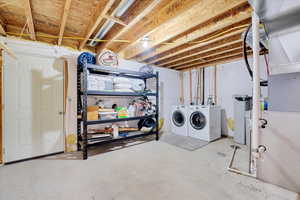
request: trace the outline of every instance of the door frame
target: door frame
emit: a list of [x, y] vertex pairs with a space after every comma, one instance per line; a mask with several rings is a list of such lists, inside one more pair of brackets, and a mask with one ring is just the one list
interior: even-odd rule
[[0, 112], [0, 118], [1, 116], [0, 123], [0, 167], [4, 162], [4, 154], [3, 150], [4, 146], [3, 127], [3, 119], [4, 121], [3, 110], [4, 106], [3, 105], [3, 72], [3, 53], [2, 55], [3, 50], [1, 48], [0, 50], [0, 95], [1, 93], [0, 102], [0, 107], [1, 105]]
[[[65, 62], [68, 62], [63, 58], [59, 58], [52, 56], [43, 55], [32, 53], [24, 53], [27, 55], [37, 56], [41, 57], [57, 59], [61, 59], [63, 64], [62, 67], [63, 68], [62, 73], [63, 80], [62, 81], [63, 85], [62, 88], [63, 92], [61, 101], [63, 102], [63, 115], [62, 119], [63, 123], [62, 129], [63, 139], [63, 151], [59, 152], [52, 153], [44, 155], [27, 158], [9, 162], [5, 162], [5, 151], [4, 146], [5, 148], [5, 142], [4, 125], [5, 125], [4, 120], [5, 118], [3, 110], [4, 110], [4, 91], [3, 87], [4, 79], [3, 80], [4, 74], [4, 58], [3, 60], [4, 51], [0, 49], [0, 60], [1, 58], [0, 64], [1, 70], [0, 77], [1, 81], [0, 85], [1, 101], [0, 99], [1, 107], [0, 114], [2, 119], [0, 119], [1, 126], [0, 127], [0, 166], [7, 164], [11, 164], [19, 162], [31, 160], [49, 156], [58, 154], [66, 152], [66, 141], [65, 120], [65, 111], [64, 113], [65, 107], [65, 96], [68, 94], [65, 94], [65, 84], [67, 83], [65, 79], [66, 78], [65, 67]], [[25, 52], [21, 52], [19, 53], [23, 53]]]

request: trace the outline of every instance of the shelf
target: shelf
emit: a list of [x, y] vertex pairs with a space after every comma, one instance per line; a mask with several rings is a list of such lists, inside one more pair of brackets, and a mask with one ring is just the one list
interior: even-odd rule
[[94, 140], [88, 140], [88, 146], [93, 146], [99, 144], [108, 143], [116, 141], [124, 140], [127, 139], [140, 137], [152, 135], [156, 134], [155, 130], [154, 132], [145, 133], [138, 131], [135, 132], [132, 132], [127, 135], [129, 136], [121, 136], [117, 138], [106, 139], [102, 139], [101, 141], [101, 139], [97, 140], [93, 139]]
[[89, 64], [87, 64], [87, 68], [89, 69], [91, 73], [95, 73], [102, 74], [118, 76], [132, 78], [141, 79], [145, 79], [154, 78], [158, 76], [156, 74], [152, 74], [135, 71], [128, 70], [124, 69], [108, 67], [104, 66]]
[[136, 117], [122, 118], [113, 119], [103, 120], [87, 121], [86, 124], [89, 125], [103, 124], [106, 123], [113, 123], [115, 122], [130, 121], [144, 119], [151, 118], [155, 117], [155, 114], [150, 115]]
[[148, 92], [125, 92], [109, 91], [93, 91], [91, 90], [87, 92], [87, 95], [98, 96], [154, 96], [158, 95], [156, 93]]

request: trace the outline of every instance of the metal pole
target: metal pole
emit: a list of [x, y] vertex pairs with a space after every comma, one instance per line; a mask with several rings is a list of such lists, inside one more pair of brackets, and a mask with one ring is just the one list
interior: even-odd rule
[[84, 160], [88, 158], [88, 152], [87, 147], [88, 149], [87, 142], [88, 144], [87, 139], [87, 86], [88, 82], [87, 77], [87, 64], [85, 63], [83, 67], [83, 89], [82, 106], [82, 110], [83, 128], [83, 137], [82, 146], [83, 154], [83, 158]]
[[156, 72], [156, 140], [159, 140], [159, 129], [158, 131], [159, 127], [159, 72]]
[[252, 15], [252, 22], [253, 42], [253, 100], [252, 121], [252, 146], [253, 158], [254, 169], [256, 169], [256, 155], [255, 155], [257, 151], [259, 143], [258, 139], [259, 133], [259, 128], [260, 108], [260, 85], [259, 56], [259, 19], [255, 12], [253, 12]]

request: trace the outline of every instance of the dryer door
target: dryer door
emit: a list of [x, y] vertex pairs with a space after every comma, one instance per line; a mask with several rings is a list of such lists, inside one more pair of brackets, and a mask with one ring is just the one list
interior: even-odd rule
[[206, 125], [207, 121], [205, 116], [202, 112], [198, 111], [193, 112], [190, 116], [190, 123], [193, 128], [197, 130], [199, 130], [203, 129]]
[[177, 111], [174, 111], [172, 116], [172, 120], [175, 126], [179, 127], [183, 126], [186, 120], [184, 114], [179, 110], [175, 110]]

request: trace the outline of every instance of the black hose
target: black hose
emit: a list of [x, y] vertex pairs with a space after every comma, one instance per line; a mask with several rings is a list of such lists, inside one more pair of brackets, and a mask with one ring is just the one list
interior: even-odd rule
[[249, 26], [248, 26], [244, 35], [243, 44], [243, 54], [246, 66], [248, 71], [251, 78], [252, 81], [253, 79], [253, 73], [250, 66], [248, 61], [247, 50], [247, 44], [246, 42], [247, 36], [249, 32], [252, 25], [253, 24], [249, 24]]
[[[247, 70], [248, 70], [251, 80], [252, 82], [253, 80], [253, 72], [248, 61], [247, 50], [247, 44], [246, 42], [247, 36], [249, 32], [252, 25], [253, 24], [249, 24], [249, 25], [246, 30], [244, 35], [243, 42], [243, 55]], [[268, 81], [266, 80], [264, 80], [260, 82], [260, 86], [265, 87], [269, 86], [268, 85]]]

